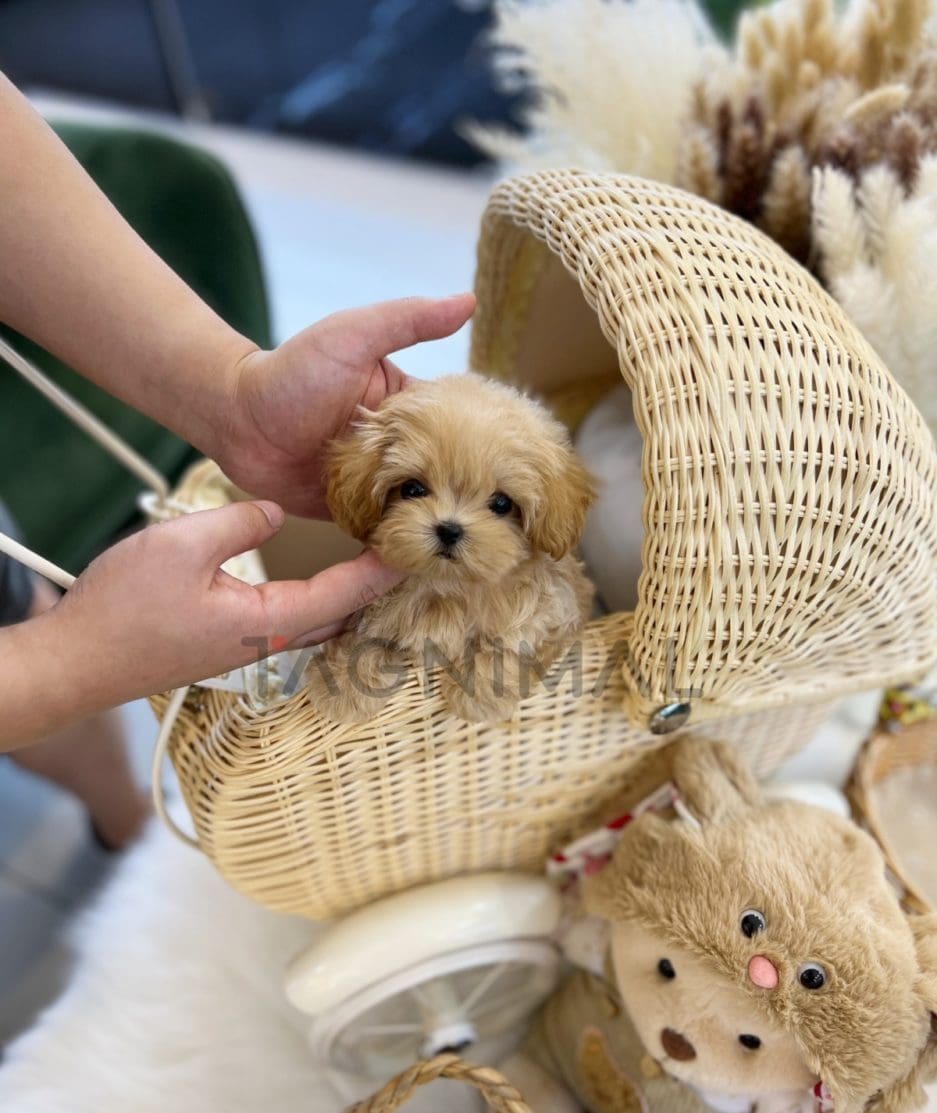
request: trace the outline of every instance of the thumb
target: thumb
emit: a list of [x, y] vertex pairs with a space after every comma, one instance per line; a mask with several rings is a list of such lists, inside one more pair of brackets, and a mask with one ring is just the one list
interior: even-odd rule
[[332, 566], [310, 579], [303, 581], [275, 581], [257, 586], [267, 606], [272, 626], [292, 642], [310, 633], [339, 622], [350, 614], [373, 602], [403, 579], [401, 574], [386, 567], [373, 552], [367, 550], [354, 559]]
[[196, 512], [168, 524], [186, 535], [186, 543], [193, 556], [200, 561], [209, 561], [215, 568], [232, 557], [257, 548], [277, 533], [283, 524], [285, 514], [277, 504], [267, 501], [235, 503], [224, 507]]
[[443, 338], [455, 332], [465, 324], [475, 310], [475, 297], [471, 292], [444, 298], [408, 297], [342, 311], [327, 318], [316, 326], [324, 332], [335, 330], [335, 335], [356, 337], [362, 356], [377, 360], [421, 342]]

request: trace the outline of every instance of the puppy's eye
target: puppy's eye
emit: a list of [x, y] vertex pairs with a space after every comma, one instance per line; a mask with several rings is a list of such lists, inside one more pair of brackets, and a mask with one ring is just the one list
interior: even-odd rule
[[514, 509], [514, 502], [503, 492], [496, 492], [492, 497], [488, 504], [491, 511], [498, 516], [506, 516]]
[[761, 1047], [762, 1040], [755, 1035], [749, 1034], [741, 1034], [738, 1038], [740, 1044], [750, 1050], [756, 1050]]
[[827, 974], [823, 966], [817, 963], [807, 963], [800, 966], [798, 970], [798, 980], [803, 987], [809, 990], [818, 990], [823, 987], [827, 979]]
[[408, 479], [400, 486], [400, 494], [401, 498], [406, 500], [423, 498], [429, 493], [426, 487], [420, 481], [413, 479]]
[[672, 963], [668, 958], [663, 958], [658, 962], [657, 969], [661, 976], [668, 980], [673, 980], [676, 976], [676, 972]]
[[740, 928], [742, 932], [747, 938], [751, 938], [765, 930], [766, 926], [766, 921], [764, 915], [759, 911], [755, 909], [749, 909], [744, 911], [740, 919]]

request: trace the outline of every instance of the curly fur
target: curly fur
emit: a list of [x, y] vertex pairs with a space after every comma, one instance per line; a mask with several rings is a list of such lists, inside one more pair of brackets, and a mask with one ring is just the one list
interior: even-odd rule
[[[414, 384], [368, 413], [332, 449], [327, 500], [336, 523], [373, 548], [388, 565], [409, 575], [399, 587], [355, 614], [346, 633], [331, 642], [307, 673], [316, 707], [328, 717], [347, 723], [375, 714], [387, 697], [389, 672], [402, 660], [424, 660], [428, 647], [447, 662], [468, 661], [473, 669], [472, 683], [456, 683], [450, 672], [443, 683], [451, 710], [470, 720], [502, 720], [512, 713], [532, 660], [542, 671], [582, 626], [591, 604], [592, 588], [573, 552], [594, 495], [593, 482], [574, 454], [566, 430], [537, 403], [505, 385], [467, 374]], [[453, 546], [442, 545], [436, 529], [446, 523], [457, 526], [463, 534]], [[514, 507], [505, 515], [494, 514], [491, 501], [498, 492], [508, 496]], [[422, 496], [407, 499], [404, 485], [414, 479], [422, 485]]]

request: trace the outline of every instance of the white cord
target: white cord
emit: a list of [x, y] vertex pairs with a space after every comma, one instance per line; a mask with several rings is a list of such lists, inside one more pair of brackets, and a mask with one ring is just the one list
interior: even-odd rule
[[173, 692], [161, 722], [152, 757], [151, 780], [152, 797], [155, 811], [163, 823], [178, 840], [195, 849], [200, 849], [197, 839], [181, 829], [169, 813], [166, 803], [162, 780], [162, 766], [167, 754], [169, 743], [176, 720], [190, 688], [185, 686]]
[[77, 578], [49, 561], [39, 556], [14, 539], [0, 532], [0, 552], [23, 564], [41, 576], [45, 577], [64, 589], [68, 591]]
[[27, 381], [63, 413], [136, 476], [162, 500], [169, 495], [169, 485], [166, 479], [132, 448], [108, 429], [100, 420], [48, 378], [33, 364], [0, 337], [0, 356]]

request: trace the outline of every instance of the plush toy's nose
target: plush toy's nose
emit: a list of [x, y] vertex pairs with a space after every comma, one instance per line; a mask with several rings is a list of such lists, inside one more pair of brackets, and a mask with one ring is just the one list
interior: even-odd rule
[[696, 1058], [696, 1051], [692, 1044], [680, 1033], [670, 1028], [663, 1028], [660, 1038], [664, 1050], [669, 1057], [679, 1061], [690, 1061]]
[[755, 986], [765, 989], [775, 989], [780, 981], [778, 971], [774, 964], [764, 955], [755, 955], [750, 961], [748, 967], [749, 978]]

